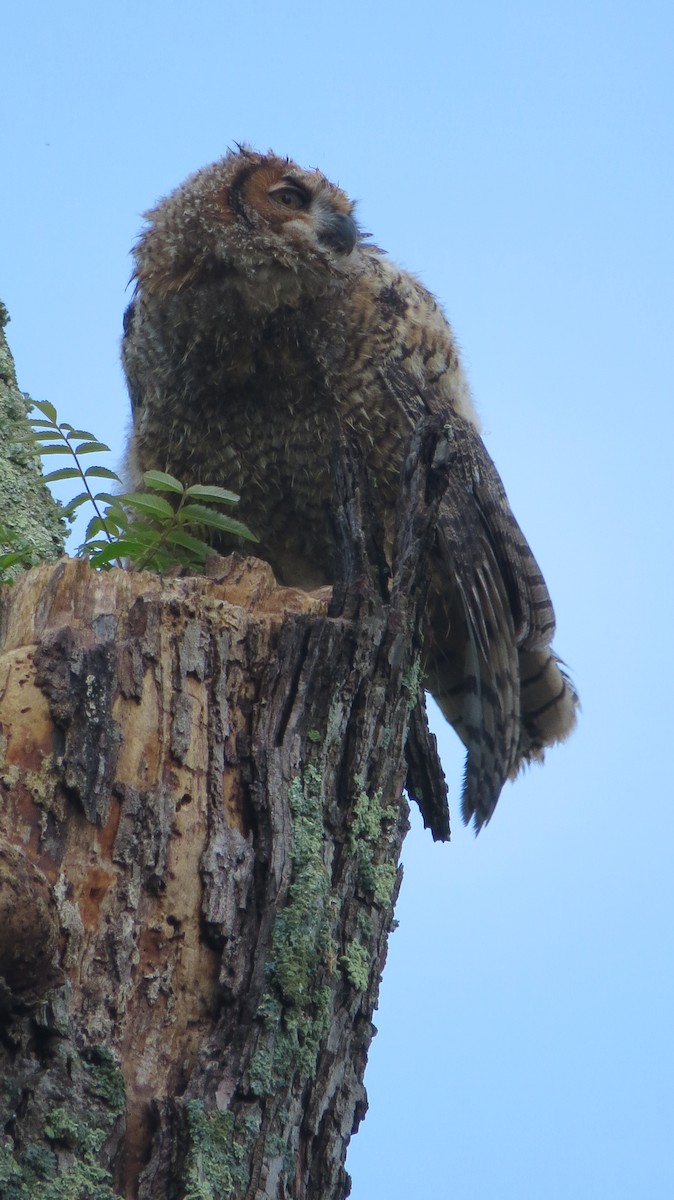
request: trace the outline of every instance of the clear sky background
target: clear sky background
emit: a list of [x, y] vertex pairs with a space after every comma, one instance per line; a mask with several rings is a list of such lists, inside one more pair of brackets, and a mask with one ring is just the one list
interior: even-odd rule
[[674, 805], [672, 774], [672, 420], [674, 8], [669, 0], [536, 2], [532, 0], [373, 2], [115, 0], [111, 5], [23, 1], [2, 17], [0, 293], [13, 318], [8, 330], [22, 387], [122, 451], [128, 410], [117, 352], [133, 243], [142, 210], [239, 139], [319, 168], [359, 201], [360, 220], [397, 262], [417, 272], [444, 305], [457, 334], [484, 423], [486, 442], [550, 586], [558, 614], [557, 647], [575, 676], [584, 706], [577, 735], [504, 792], [492, 823], [476, 841], [457, 818], [463, 754], [451, 730], [435, 721], [452, 796], [453, 841], [435, 846], [416, 818], [404, 849], [405, 874], [366, 1080], [371, 1109], [348, 1155], [355, 1200], [407, 1200], [411, 1196], [488, 1200], [664, 1200], [674, 1195], [674, 1065], [672, 952]]

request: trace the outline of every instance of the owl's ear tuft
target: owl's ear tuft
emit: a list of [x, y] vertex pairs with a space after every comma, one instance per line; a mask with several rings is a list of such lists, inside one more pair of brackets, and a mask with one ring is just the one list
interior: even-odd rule
[[235, 153], [243, 157], [250, 158], [258, 158], [261, 156], [250, 146], [244, 142], [233, 141], [236, 148], [236, 152], [230, 150], [229, 153], [234, 154]]

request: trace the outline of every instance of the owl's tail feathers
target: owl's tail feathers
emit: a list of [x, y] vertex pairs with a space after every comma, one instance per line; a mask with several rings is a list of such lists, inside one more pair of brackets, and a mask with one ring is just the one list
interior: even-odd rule
[[565, 740], [575, 727], [579, 705], [578, 695], [560, 660], [552, 650], [547, 649], [530, 651], [520, 650], [519, 657], [520, 681], [520, 714], [521, 728], [518, 758], [511, 772], [512, 779], [525, 763], [543, 760], [545, 748]]
[[519, 731], [516, 690], [511, 687], [517, 677], [514, 669], [503, 673], [498, 681], [505, 694], [497, 686], [493, 674], [481, 660], [473, 641], [469, 638], [465, 664], [457, 677], [447, 672], [434, 672], [425, 682], [446, 719], [453, 727], [464, 743], [467, 753], [461, 801], [461, 814], [465, 825], [472, 821], [476, 833], [490, 820], [506, 779], [516, 772]]
[[554, 651], [545, 649], [516, 651], [518, 671], [501, 669], [495, 677], [483, 662], [466, 665], [457, 684], [452, 687], [436, 676], [426, 681], [439, 707], [466, 745], [467, 756], [460, 811], [465, 824], [472, 822], [476, 833], [491, 819], [506, 779], [513, 779], [526, 764], [542, 761], [547, 747], [566, 739], [575, 726], [579, 696]]

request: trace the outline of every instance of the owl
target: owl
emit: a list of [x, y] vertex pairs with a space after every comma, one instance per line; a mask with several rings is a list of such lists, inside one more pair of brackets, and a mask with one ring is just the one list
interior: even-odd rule
[[270, 562], [281, 583], [310, 589], [333, 582], [335, 535], [330, 519], [331, 462], [339, 437], [354, 439], [365, 458], [375, 527], [390, 558], [403, 450], [418, 422], [432, 414], [444, 416], [453, 451], [452, 469], [433, 535], [430, 594], [424, 623], [424, 682], [467, 749], [461, 814], [478, 829], [491, 818], [504, 782], [570, 732], [576, 719], [577, 693], [551, 647], [555, 618], [544, 580], [511, 511], [500, 477], [486, 451], [451, 329], [436, 300], [412, 275], [399, 269], [360, 231], [349, 196], [316, 170], [304, 170], [290, 160], [240, 147], [198, 172], [146, 214], [147, 225], [135, 248], [135, 293], [124, 319], [123, 360], [134, 416], [127, 457], [128, 484], [139, 489], [147, 469], [167, 470], [186, 483], [218, 483], [241, 494], [240, 517], [260, 539], [255, 552]]

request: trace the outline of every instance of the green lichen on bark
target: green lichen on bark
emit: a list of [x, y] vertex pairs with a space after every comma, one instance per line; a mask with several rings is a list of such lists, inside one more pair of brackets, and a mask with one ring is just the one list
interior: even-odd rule
[[291, 784], [289, 798], [293, 819], [293, 876], [289, 891], [289, 902], [278, 918], [273, 934], [273, 959], [271, 975], [286, 1003], [298, 1009], [305, 1003], [310, 993], [312, 978], [319, 956], [326, 953], [330, 945], [330, 930], [326, 910], [326, 903], [330, 890], [330, 874], [323, 860], [324, 837], [320, 772], [312, 766], [305, 769], [303, 780], [295, 779]]
[[421, 690], [422, 672], [421, 656], [418, 653], [413, 660], [408, 670], [403, 674], [402, 681], [403, 688], [408, 692], [409, 698], [409, 707], [412, 708], [417, 702]]
[[390, 901], [397, 880], [397, 867], [390, 862], [377, 863], [376, 855], [383, 838], [387, 840], [386, 826], [395, 822], [397, 813], [394, 807], [382, 804], [381, 792], [377, 792], [371, 797], [361, 788], [354, 809], [354, 819], [350, 832], [351, 849], [357, 864], [359, 888], [377, 905], [386, 906]]
[[317, 977], [327, 961], [336, 961], [336, 949], [332, 936], [332, 924], [330, 875], [323, 857], [325, 841], [323, 818], [322, 775], [316, 767], [310, 766], [290, 784], [289, 801], [293, 819], [292, 872], [287, 905], [277, 918], [272, 937], [272, 955], [268, 970], [271, 987], [263, 998], [258, 1011], [265, 1033], [249, 1067], [251, 1088], [256, 1095], [264, 1096], [299, 1075], [301, 1079], [309, 1078], [314, 1070], [320, 1042], [327, 1032], [330, 1012], [331, 988], [317, 984]]
[[189, 1136], [190, 1148], [186, 1164], [184, 1200], [219, 1200], [232, 1194], [235, 1187], [238, 1194], [248, 1181], [248, 1171], [247, 1162], [251, 1144], [259, 1128], [259, 1123], [248, 1125], [241, 1136], [235, 1129], [234, 1115], [230, 1112], [207, 1111], [201, 1102], [194, 1100], [186, 1102], [185, 1109]]
[[[293, 820], [292, 873], [286, 906], [277, 918], [272, 936], [272, 955], [268, 968], [270, 986], [257, 1010], [263, 1031], [248, 1070], [251, 1092], [262, 1099], [281, 1087], [313, 1076], [319, 1047], [329, 1028], [333, 988], [325, 979], [336, 975], [339, 967], [354, 990], [366, 992], [371, 972], [371, 954], [358, 935], [352, 939], [341, 956], [334, 934], [340, 899], [332, 890], [330, 872], [325, 861], [326, 834], [324, 825], [322, 774], [311, 764], [289, 786], [289, 802]], [[350, 837], [360, 894], [369, 904], [384, 908], [390, 903], [398, 877], [397, 866], [388, 862], [377, 862], [383, 844], [387, 846], [391, 836], [388, 827], [396, 824], [396, 808], [382, 804], [381, 791], [369, 796], [357, 779], [358, 791]], [[370, 921], [369, 910], [362, 910], [356, 928], [367, 941]]]
[[350, 983], [358, 991], [364, 992], [367, 988], [369, 982], [371, 966], [370, 956], [365, 946], [355, 938], [348, 946], [340, 961]]
[[40, 458], [27, 438], [31, 431], [26, 417], [30, 401], [18, 388], [14, 362], [3, 330], [9, 319], [5, 306], [0, 301], [0, 554], [24, 547], [28, 564], [57, 559], [63, 552], [67, 528], [59, 513], [59, 507], [41, 478]]
[[[0, 1089], [0, 1116], [4, 1128], [11, 1131], [18, 1122], [23, 1136], [15, 1141], [9, 1135], [0, 1143], [0, 1197], [4, 1200], [122, 1200], [114, 1189], [111, 1172], [101, 1163], [105, 1161], [104, 1146], [125, 1106], [125, 1090], [122, 1076], [112, 1054], [103, 1047], [93, 1047], [86, 1059], [61, 1041], [45, 1089], [34, 1088], [28, 1112], [21, 1113], [26, 1088], [19, 1082], [7, 1080]], [[26, 1083], [32, 1078], [33, 1068], [29, 1066]]]

